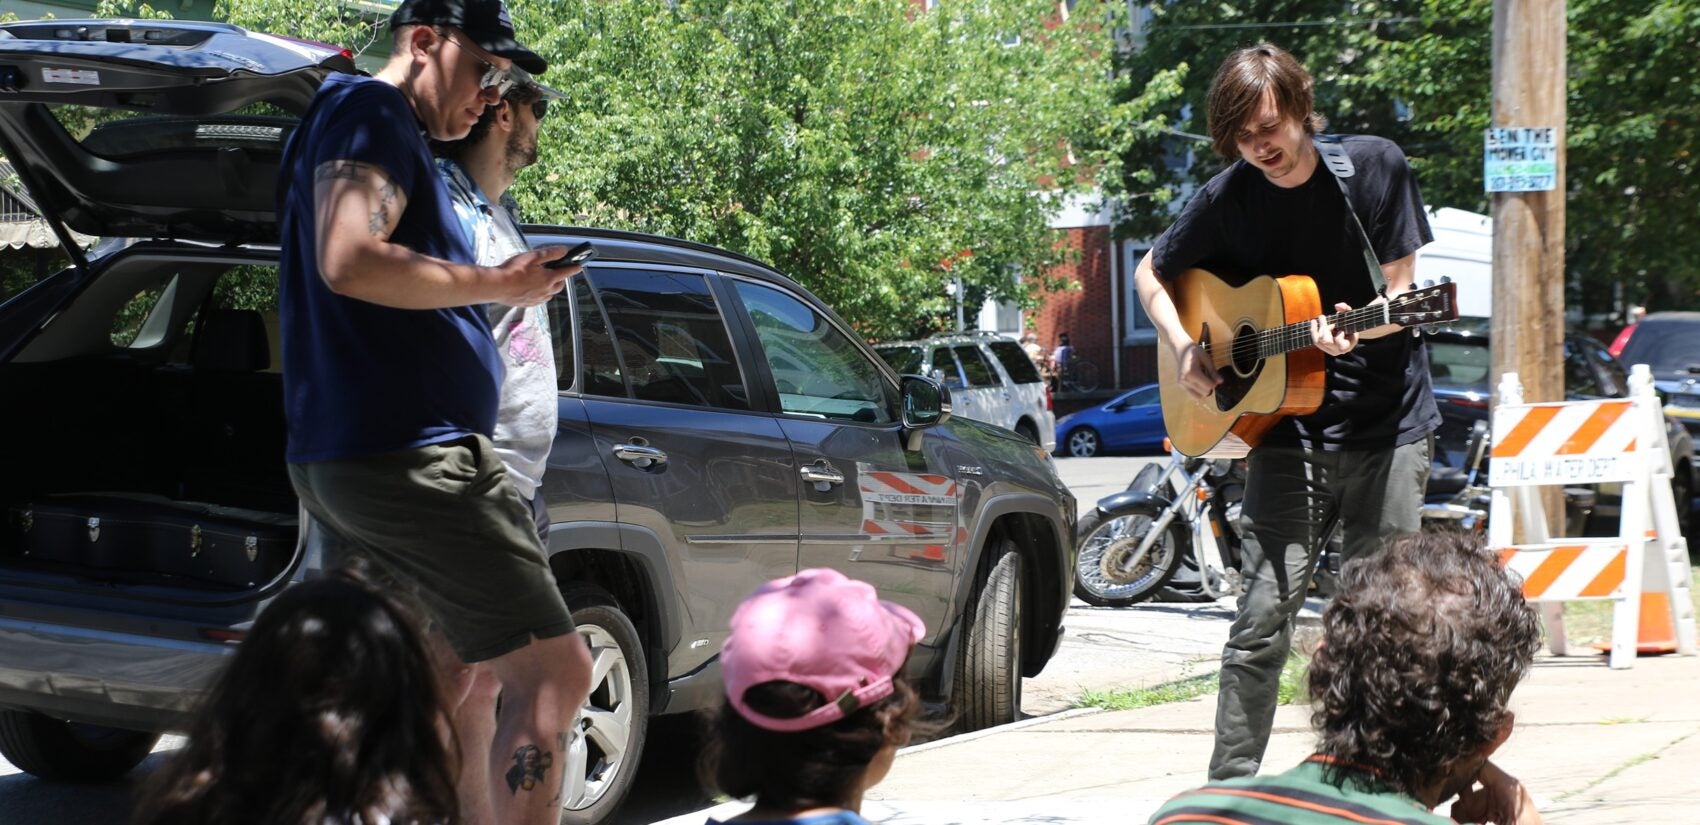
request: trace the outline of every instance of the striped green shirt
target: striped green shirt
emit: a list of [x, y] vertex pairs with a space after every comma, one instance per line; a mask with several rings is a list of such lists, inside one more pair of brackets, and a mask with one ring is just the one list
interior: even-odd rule
[[1170, 799], [1150, 820], [1150, 825], [1178, 825], [1182, 823], [1208, 823], [1212, 825], [1337, 825], [1348, 822], [1357, 825], [1455, 825], [1452, 819], [1434, 814], [1410, 796], [1381, 789], [1373, 779], [1363, 774], [1350, 774], [1342, 789], [1325, 781], [1323, 758], [1314, 756], [1292, 769], [1277, 776], [1241, 778], [1213, 783]]

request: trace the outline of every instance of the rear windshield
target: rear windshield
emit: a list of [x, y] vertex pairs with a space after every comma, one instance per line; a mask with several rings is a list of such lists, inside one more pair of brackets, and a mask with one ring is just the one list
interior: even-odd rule
[[1700, 318], [1693, 321], [1642, 321], [1621, 354], [1622, 362], [1628, 364], [1646, 363], [1655, 372], [1682, 372], [1692, 365], [1700, 365]]
[[991, 341], [988, 345], [1014, 383], [1039, 383], [1042, 379], [1037, 368], [1018, 342], [1012, 341]]
[[887, 346], [876, 348], [876, 352], [900, 375], [911, 374], [920, 374], [923, 357], [923, 349], [918, 346]]

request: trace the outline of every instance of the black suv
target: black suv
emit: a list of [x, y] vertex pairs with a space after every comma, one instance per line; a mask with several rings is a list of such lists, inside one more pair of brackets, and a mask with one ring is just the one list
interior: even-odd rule
[[[1443, 420], [1435, 433], [1436, 443], [1428, 489], [1430, 495], [1448, 494], [1462, 489], [1469, 468], [1464, 466], [1473, 426], [1489, 418], [1492, 373], [1490, 323], [1484, 318], [1469, 318], [1429, 331], [1427, 341], [1434, 394]], [[1629, 394], [1628, 371], [1597, 340], [1575, 333], [1565, 335], [1562, 348], [1565, 399], [1624, 398]], [[1692, 523], [1691, 501], [1696, 488], [1697, 471], [1692, 437], [1675, 418], [1664, 416], [1672, 468], [1671, 489], [1685, 529]], [[1616, 532], [1621, 499], [1621, 482], [1599, 484], [1592, 513], [1581, 525], [1588, 535], [1608, 535]]]
[[[0, 414], [10, 467], [0, 487], [0, 754], [42, 778], [116, 776], [136, 765], [162, 731], [176, 728], [266, 601], [319, 565], [311, 530], [302, 530], [285, 470], [275, 286], [275, 167], [298, 114], [326, 73], [354, 69], [337, 50], [214, 24], [90, 20], [0, 24], [0, 145], [52, 223], [108, 241], [0, 307]], [[651, 716], [711, 707], [721, 694], [716, 661], [733, 607], [764, 580], [824, 565], [869, 582], [925, 619], [928, 632], [909, 663], [912, 677], [971, 729], [1016, 719], [1022, 675], [1037, 675], [1056, 649], [1068, 600], [1075, 504], [1043, 450], [1003, 429], [949, 416], [949, 392], [928, 378], [895, 375], [841, 319], [792, 281], [754, 260], [699, 244], [633, 233], [531, 226], [536, 244], [596, 243], [601, 256], [550, 305], [561, 332], [560, 427], [543, 490], [554, 523], [548, 544], [553, 567], [596, 660], [596, 679], [564, 812], [569, 821], [605, 820], [629, 788]]]

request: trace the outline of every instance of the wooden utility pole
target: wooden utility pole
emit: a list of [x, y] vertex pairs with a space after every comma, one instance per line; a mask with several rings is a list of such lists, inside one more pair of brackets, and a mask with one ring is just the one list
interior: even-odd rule
[[[1514, 370], [1520, 378], [1526, 403], [1563, 400], [1562, 347], [1565, 308], [1564, 291], [1565, 168], [1567, 41], [1565, 0], [1493, 0], [1492, 128], [1550, 129], [1551, 146], [1556, 154], [1556, 175], [1551, 188], [1544, 191], [1496, 191], [1492, 196], [1493, 240], [1493, 284], [1492, 353], [1495, 376]], [[1545, 502], [1552, 528], [1562, 526], [1563, 504], [1556, 494]]]

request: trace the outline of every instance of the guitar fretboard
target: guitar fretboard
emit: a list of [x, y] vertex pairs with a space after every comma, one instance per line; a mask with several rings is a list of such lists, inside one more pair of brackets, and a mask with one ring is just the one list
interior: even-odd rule
[[[1214, 357], [1219, 345], [1215, 342], [1206, 347], [1219, 367], [1231, 362], [1261, 359], [1283, 354], [1314, 345], [1310, 321], [1303, 321], [1258, 331], [1253, 335], [1236, 338], [1231, 344], [1232, 348], [1225, 360]], [[1337, 329], [1353, 333], [1360, 332], [1391, 323], [1390, 303], [1376, 303], [1328, 316], [1329, 323]]]

